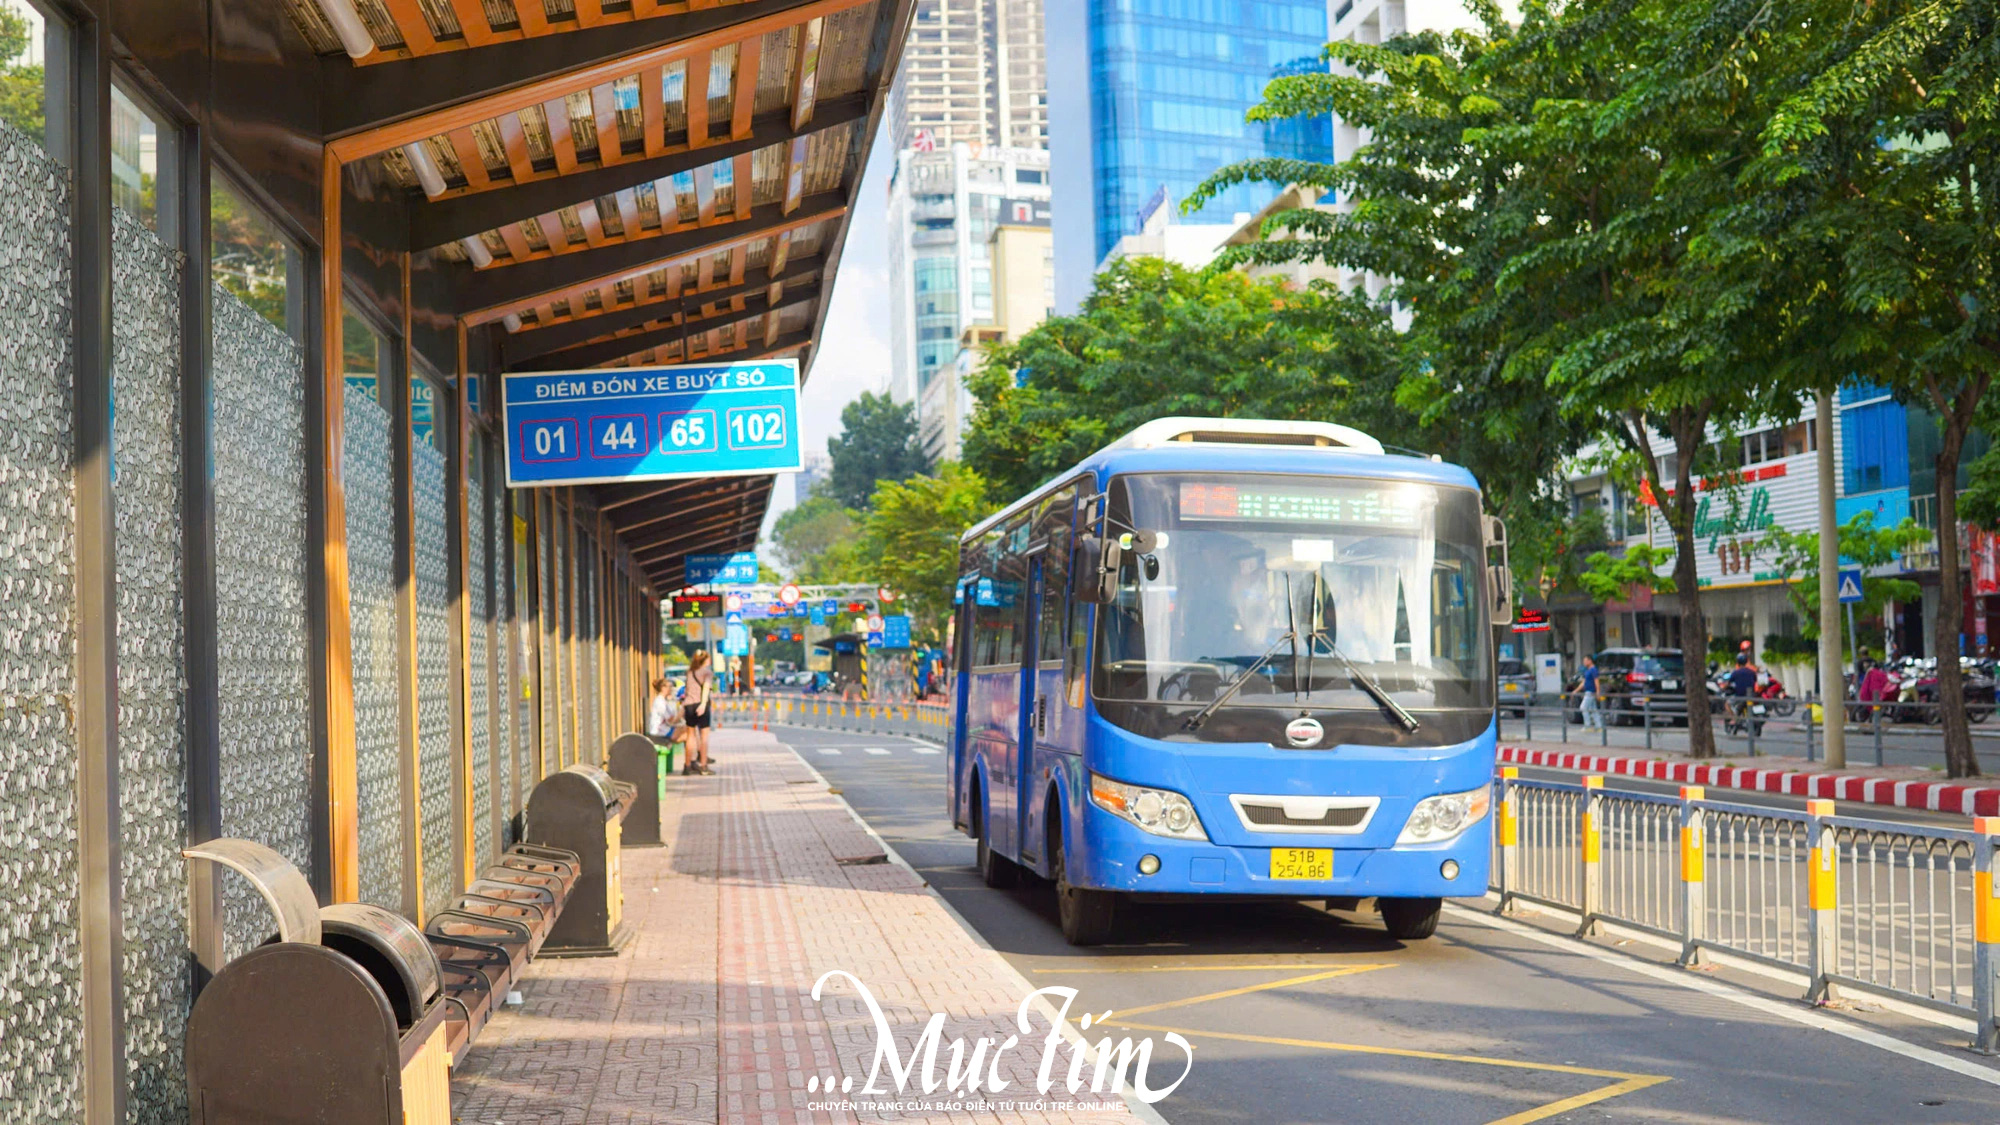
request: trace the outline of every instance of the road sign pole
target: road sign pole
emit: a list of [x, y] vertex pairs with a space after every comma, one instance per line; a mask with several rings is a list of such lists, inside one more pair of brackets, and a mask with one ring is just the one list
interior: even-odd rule
[[[1822, 705], [1837, 695], [1835, 684], [1844, 665], [1842, 660], [1838, 601], [1823, 596], [1831, 588], [1837, 589], [1839, 574], [1839, 538], [1835, 499], [1835, 466], [1833, 435], [1833, 401], [1830, 393], [1822, 390], [1816, 398], [1816, 442], [1817, 448], [1820, 597], [1819, 616], [1820, 641], [1819, 666]], [[1825, 733], [1826, 767], [1831, 770], [1841, 770], [1847, 766], [1844, 723], [1828, 722]]]

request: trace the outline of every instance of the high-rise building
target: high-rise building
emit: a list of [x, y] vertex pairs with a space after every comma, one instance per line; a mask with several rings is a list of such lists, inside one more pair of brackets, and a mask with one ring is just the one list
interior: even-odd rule
[[895, 147], [942, 151], [954, 143], [1043, 149], [1047, 142], [1047, 117], [1041, 0], [919, 0], [889, 106]]
[[891, 179], [889, 208], [892, 354], [891, 394], [894, 401], [916, 403], [920, 425], [924, 422], [925, 391], [940, 372], [954, 365], [966, 327], [997, 322], [993, 234], [1003, 225], [1048, 225], [1048, 154], [1044, 150], [1000, 148], [977, 154], [963, 142], [937, 152], [901, 151]]
[[[1330, 26], [1326, 0], [1205, 0], [1201, 4], [1155, 0], [1069, 0], [1046, 8], [1051, 150], [1059, 174], [1054, 204], [1059, 312], [1073, 309], [1087, 292], [1094, 269], [1125, 235], [1140, 232], [1143, 214], [1176, 204], [1217, 168], [1261, 156], [1331, 159], [1331, 122], [1323, 117], [1254, 124], [1244, 118], [1273, 77], [1324, 69], [1321, 53]], [[1260, 209], [1282, 185], [1243, 184], [1208, 202], [1190, 221], [1218, 225]]]

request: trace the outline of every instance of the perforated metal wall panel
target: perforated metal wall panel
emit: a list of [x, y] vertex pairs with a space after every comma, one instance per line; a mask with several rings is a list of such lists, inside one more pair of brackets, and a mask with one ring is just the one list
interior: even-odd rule
[[[306, 484], [303, 438], [304, 358], [294, 339], [220, 287], [212, 294], [218, 659], [222, 834], [270, 845], [302, 871], [310, 871], [311, 761], [305, 574]], [[227, 953], [232, 958], [269, 936], [269, 909], [249, 887], [233, 879], [224, 882]]]
[[76, 820], [77, 753], [69, 703], [74, 694], [75, 641], [74, 516], [71, 479], [73, 358], [69, 335], [72, 305], [69, 175], [29, 138], [0, 126], [0, 199], [7, 201], [0, 236], [0, 415], [6, 420], [0, 455], [0, 624], [8, 641], [0, 650], [0, 830], [0, 886], [6, 887], [8, 923], [0, 932], [0, 1084], [10, 1108], [28, 1121], [66, 1121], [81, 1118], [81, 976], [76, 906], [79, 890]]
[[489, 512], [493, 560], [495, 596], [492, 607], [491, 643], [497, 648], [496, 706], [498, 710], [497, 740], [491, 751], [499, 758], [498, 790], [494, 797], [500, 807], [503, 848], [512, 844], [511, 818], [516, 809], [513, 796], [519, 762], [521, 733], [517, 717], [520, 689], [515, 669], [518, 645], [513, 642], [512, 613], [513, 598], [507, 584], [507, 560], [511, 555], [512, 545], [504, 487], [495, 479], [491, 485], [495, 494]]
[[476, 442], [467, 462], [469, 470], [467, 556], [469, 629], [467, 641], [468, 665], [470, 776], [473, 845], [475, 861], [481, 865], [491, 856], [492, 836], [493, 761], [492, 754], [493, 677], [489, 673], [492, 604], [488, 566], [493, 553], [487, 544], [492, 522], [484, 517], [491, 501], [487, 494], [488, 475], [483, 468], [483, 443]]
[[[539, 610], [541, 682], [540, 700], [542, 737], [540, 773], [542, 777], [561, 767], [563, 734], [559, 719], [559, 707], [567, 698], [567, 687], [558, 677], [562, 670], [560, 636], [561, 607], [557, 597], [555, 535], [548, 520], [539, 521]], [[540, 511], [546, 515], [552, 510], [553, 504], [542, 502]]]
[[350, 385], [345, 388], [343, 441], [353, 679], [358, 781], [357, 804], [360, 900], [396, 910], [402, 909], [403, 852], [400, 803], [394, 535], [389, 416], [371, 395]]
[[415, 564], [418, 780], [423, 900], [426, 914], [449, 908], [454, 886], [451, 694], [455, 683], [451, 652], [450, 563], [446, 517], [446, 472], [444, 456], [427, 441], [415, 441], [412, 460], [414, 557]]
[[183, 258], [124, 210], [113, 210], [114, 531], [117, 585], [118, 777], [128, 1122], [175, 1121], [185, 1116], [185, 1079], [180, 1056], [188, 997], [185, 879], [179, 853], [186, 840], [184, 706], [186, 693], [181, 551], [180, 294]]

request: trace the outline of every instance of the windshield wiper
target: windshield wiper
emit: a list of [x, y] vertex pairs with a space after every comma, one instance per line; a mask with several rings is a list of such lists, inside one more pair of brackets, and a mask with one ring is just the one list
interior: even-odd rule
[[1268, 663], [1280, 646], [1289, 642], [1293, 644], [1295, 684], [1296, 688], [1296, 644], [1298, 637], [1295, 618], [1290, 618], [1291, 591], [1289, 573], [1287, 575], [1288, 631], [1277, 639], [1261, 656], [1240, 675], [1229, 683], [1215, 698], [1183, 723], [1183, 729], [1190, 731], [1199, 729], [1215, 712], [1238, 692], [1258, 670]]
[[1414, 733], [1420, 729], [1420, 722], [1385, 690], [1377, 680], [1363, 671], [1341, 652], [1331, 637], [1327, 635], [1320, 616], [1323, 577], [1316, 570], [1312, 594], [1314, 602], [1311, 620], [1311, 631], [1306, 638], [1308, 659], [1315, 653], [1320, 640], [1325, 639], [1330, 655], [1346, 666], [1351, 684], [1370, 696], [1407, 733]]

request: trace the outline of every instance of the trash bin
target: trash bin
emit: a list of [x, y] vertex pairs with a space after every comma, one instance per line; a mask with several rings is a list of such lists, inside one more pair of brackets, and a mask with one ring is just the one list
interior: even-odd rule
[[295, 868], [265, 846], [243, 840], [217, 840], [184, 851], [191, 860], [222, 863], [250, 879], [279, 920], [276, 938], [225, 964], [201, 992], [187, 1022], [185, 1059], [193, 1125], [324, 1123], [328, 1125], [450, 1125], [449, 1068], [439, 963], [422, 933], [411, 922], [381, 907], [348, 903], [314, 910], [312, 890]]
[[626, 847], [659, 846], [662, 842], [659, 815], [659, 796], [663, 766], [663, 757], [657, 744], [648, 736], [635, 732], [622, 735], [609, 747], [609, 772], [616, 780], [632, 785], [635, 790], [635, 799], [624, 820], [622, 840]]
[[607, 956], [615, 954], [632, 935], [622, 919], [622, 889], [620, 878], [622, 822], [638, 795], [633, 786], [617, 781], [597, 766], [579, 763], [548, 775], [532, 789], [526, 810], [524, 840], [530, 844], [565, 849], [579, 856], [582, 867], [571, 895], [542, 949], [543, 956]]

